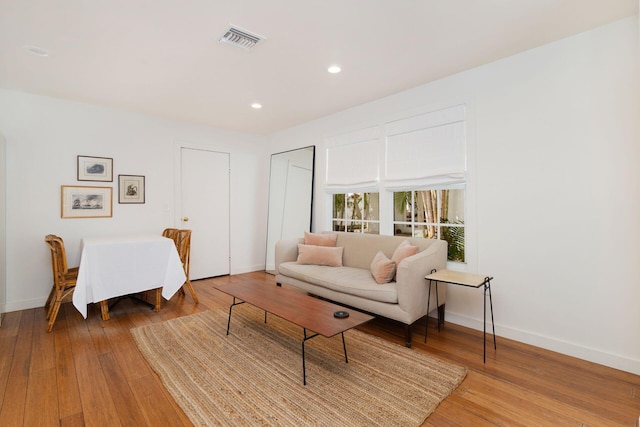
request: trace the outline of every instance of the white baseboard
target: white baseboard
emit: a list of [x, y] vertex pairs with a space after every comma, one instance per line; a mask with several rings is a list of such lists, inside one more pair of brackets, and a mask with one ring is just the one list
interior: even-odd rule
[[7, 302], [4, 307], [3, 310], [5, 313], [36, 308], [40, 307], [44, 307], [47, 298], [45, 297], [43, 298], [38, 298], [11, 302]]
[[[541, 335], [495, 323], [498, 347], [496, 351], [500, 351], [499, 337], [505, 337], [520, 342], [560, 353], [588, 361], [635, 374], [640, 376], [640, 360], [635, 359], [611, 353], [598, 349], [586, 347], [575, 343], [559, 340], [555, 338]], [[482, 331], [483, 327], [482, 319], [477, 319], [447, 311], [445, 317], [445, 321]], [[487, 324], [487, 333], [491, 334], [491, 321], [488, 317]]]
[[231, 274], [233, 275], [247, 273], [258, 271], [264, 271], [265, 269], [265, 264], [256, 264], [258, 265], [248, 266], [235, 267], [231, 269]]

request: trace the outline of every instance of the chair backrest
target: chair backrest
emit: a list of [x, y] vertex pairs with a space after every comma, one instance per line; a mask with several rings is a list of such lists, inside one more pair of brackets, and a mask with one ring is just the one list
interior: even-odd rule
[[190, 253], [191, 230], [187, 230], [181, 229], [175, 233], [174, 241], [181, 260], [183, 264], [185, 274], [189, 279]]
[[178, 229], [174, 228], [167, 228], [163, 231], [162, 235], [173, 240], [181, 260], [187, 279], [189, 278], [190, 250], [191, 230]]
[[163, 230], [162, 236], [165, 237], [169, 238], [175, 241], [175, 236], [176, 234], [179, 230], [175, 228], [165, 228], [167, 229]]
[[58, 236], [50, 234], [50, 235], [45, 236], [45, 241], [51, 251], [52, 266], [54, 281], [57, 287], [65, 286], [65, 277], [68, 273], [68, 268], [65, 248], [63, 240]]

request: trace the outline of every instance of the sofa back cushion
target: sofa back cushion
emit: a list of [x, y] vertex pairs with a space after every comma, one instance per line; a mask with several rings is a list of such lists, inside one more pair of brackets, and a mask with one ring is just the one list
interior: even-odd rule
[[342, 260], [344, 266], [360, 268], [369, 270], [372, 262], [378, 251], [382, 251], [387, 258], [391, 259], [395, 250], [403, 241], [408, 240], [410, 245], [419, 247], [418, 252], [421, 252], [438, 241], [431, 239], [414, 238], [398, 236], [389, 236], [355, 233], [338, 232], [336, 246], [344, 248]]

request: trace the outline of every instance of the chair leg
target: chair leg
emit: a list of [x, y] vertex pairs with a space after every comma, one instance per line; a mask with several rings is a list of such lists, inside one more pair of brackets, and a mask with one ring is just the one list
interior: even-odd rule
[[108, 300], [101, 300], [100, 303], [101, 312], [102, 320], [105, 321], [110, 319], [108, 303]]
[[156, 298], [154, 311], [159, 312], [161, 308], [162, 294], [161, 295], [162, 288], [157, 288], [156, 291]]
[[195, 304], [198, 304], [199, 302], [194, 289], [190, 281], [191, 280], [187, 280], [181, 289], [184, 289], [184, 286], [188, 286], [187, 287], [189, 291], [190, 292]]
[[47, 300], [45, 304], [44, 308], [48, 310], [47, 318], [49, 318], [49, 308], [53, 300], [54, 296], [56, 292], [56, 287], [54, 283]]
[[50, 319], [53, 311], [54, 302], [56, 301], [52, 301], [49, 305], [48, 309], [47, 310], [46, 320]]
[[51, 332], [58, 314], [61, 303], [61, 299], [60, 299], [57, 294], [56, 297], [52, 304], [51, 303], [51, 308], [49, 314], [49, 318], [47, 328], [47, 332]]
[[51, 318], [52, 313], [55, 300], [55, 293], [54, 291], [54, 295], [45, 307], [47, 310], [46, 318], [47, 320]]

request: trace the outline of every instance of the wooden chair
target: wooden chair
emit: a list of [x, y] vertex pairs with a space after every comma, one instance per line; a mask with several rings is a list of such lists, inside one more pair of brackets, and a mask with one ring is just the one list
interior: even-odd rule
[[[182, 230], [174, 228], [168, 228], [164, 230], [162, 235], [173, 240], [183, 265], [186, 278], [185, 284], [183, 286], [180, 290], [180, 294], [185, 295], [184, 286], [187, 286], [191, 294], [195, 304], [199, 302], [194, 289], [190, 281], [189, 275], [190, 263], [190, 252], [191, 230]], [[156, 302], [158, 302], [158, 293], [156, 297], [157, 298]]]
[[176, 237], [175, 237], [179, 230], [175, 228], [165, 228], [167, 229], [163, 230], [162, 236], [169, 238], [175, 241]]
[[[190, 260], [190, 252], [191, 230], [182, 230], [174, 228], [167, 228], [163, 231], [162, 235], [173, 240], [181, 260], [185, 272], [186, 280], [180, 290], [181, 295], [185, 295], [184, 286], [187, 286], [191, 294], [195, 304], [199, 303], [197, 296], [189, 278]], [[161, 288], [156, 290], [156, 306], [159, 307], [161, 299]]]
[[45, 305], [47, 312], [48, 325], [47, 326], [47, 332], [51, 332], [59, 311], [60, 305], [64, 299], [72, 294], [75, 288], [78, 274], [78, 268], [68, 268], [67, 263], [66, 253], [63, 240], [58, 236], [49, 234], [45, 237], [45, 241], [51, 251], [51, 255], [54, 284]]
[[192, 231], [190, 230], [180, 229], [175, 234], [174, 241], [184, 268], [186, 279], [185, 283], [180, 290], [181, 294], [185, 295], [184, 287], [186, 286], [191, 294], [195, 304], [198, 304], [199, 301], [190, 280], [190, 249], [191, 235]]

